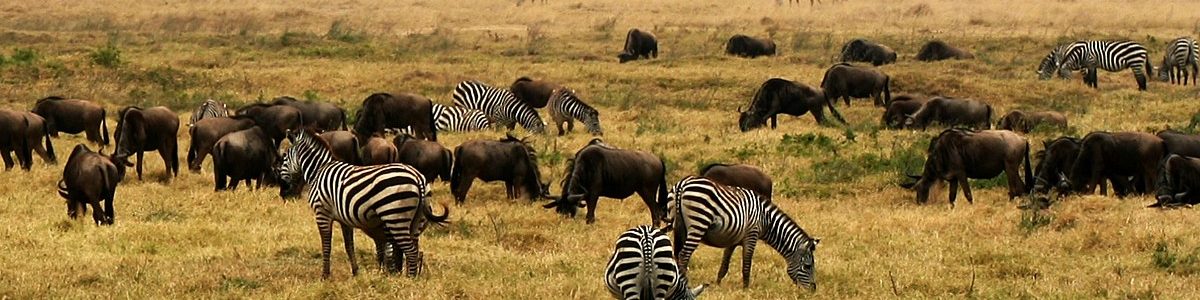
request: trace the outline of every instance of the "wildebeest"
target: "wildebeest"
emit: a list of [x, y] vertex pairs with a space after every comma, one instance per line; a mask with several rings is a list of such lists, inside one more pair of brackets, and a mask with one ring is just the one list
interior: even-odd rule
[[876, 70], [851, 65], [847, 63], [839, 63], [830, 67], [825, 73], [821, 83], [821, 87], [826, 97], [830, 102], [842, 97], [846, 105], [850, 104], [850, 98], [873, 98], [875, 106], [882, 106], [891, 103], [890, 84], [890, 77]]
[[822, 105], [827, 106], [834, 116], [840, 121], [845, 122], [843, 118], [830, 101], [826, 101], [822, 92], [805, 85], [781, 78], [771, 78], [764, 82], [756, 93], [748, 110], [742, 112], [739, 107], [739, 129], [744, 132], [765, 125], [768, 118], [771, 122], [771, 128], [775, 128], [777, 124], [777, 114], [783, 113], [795, 116], [799, 116], [810, 112], [818, 123], [825, 123], [825, 119]]
[[304, 123], [302, 112], [298, 109], [290, 106], [282, 105], [274, 105], [263, 103], [255, 103], [241, 108], [236, 111], [237, 115], [247, 116], [254, 120], [255, 124], [263, 129], [266, 134], [271, 138], [276, 148], [280, 146], [281, 142], [286, 138], [286, 133], [290, 131], [297, 131], [301, 129]]
[[1200, 204], [1200, 194], [1195, 192], [1200, 189], [1200, 158], [1171, 154], [1164, 160], [1160, 169], [1160, 178], [1158, 184], [1158, 189], [1156, 193], [1156, 202], [1149, 207], [1169, 207], [1183, 205], [1191, 205]]
[[993, 111], [992, 106], [978, 100], [966, 99], [959, 99], [943, 97], [934, 97], [923, 104], [918, 111], [906, 117], [902, 128], [919, 128], [923, 130], [933, 123], [939, 123], [944, 126], [950, 127], [957, 126], [965, 126], [977, 129], [990, 129]]
[[[261, 188], [264, 181], [273, 182], [279, 154], [270, 139], [260, 127], [252, 126], [251, 128], [227, 134], [214, 145], [212, 150], [213, 156], [215, 190], [233, 190], [237, 188], [239, 181], [244, 181], [248, 187], [255, 180], [255, 189]], [[231, 180], [227, 187], [227, 180]]]
[[417, 169], [430, 182], [439, 177], [444, 181], [450, 181], [453, 167], [453, 155], [451, 151], [440, 144], [436, 142], [413, 138], [411, 135], [402, 134], [396, 136], [393, 141], [398, 153], [398, 162], [410, 165]]
[[1169, 129], [1158, 132], [1156, 135], [1163, 140], [1164, 150], [1165, 155], [1175, 154], [1190, 157], [1200, 157], [1200, 135], [1196, 135], [1188, 134]]
[[895, 51], [884, 45], [862, 39], [853, 39], [845, 44], [841, 51], [841, 62], [868, 62], [875, 66], [878, 66], [895, 62], [897, 57]]
[[620, 63], [639, 59], [639, 57], [648, 59], [657, 57], [658, 51], [658, 43], [656, 38], [652, 33], [635, 28], [627, 32], [627, 38], [623, 50], [618, 56]]
[[72, 151], [64, 167], [63, 176], [57, 185], [59, 195], [66, 199], [68, 217], [75, 219], [81, 211], [86, 212], [88, 204], [92, 206], [94, 222], [98, 225], [112, 225], [115, 221], [113, 204], [116, 188], [124, 174], [124, 168], [119, 166], [120, 163], [101, 153], [94, 152], [84, 145], [79, 144]]
[[41, 157], [45, 163], [55, 164], [58, 161], [51, 139], [52, 134], [44, 118], [31, 112], [21, 112], [28, 122], [28, 126], [24, 135], [27, 140], [27, 145]]
[[433, 141], [437, 141], [435, 117], [432, 112], [432, 100], [416, 94], [405, 93], [393, 95], [388, 93], [375, 93], [364, 99], [353, 131], [359, 136], [360, 140], [364, 140], [374, 134], [381, 133], [387, 128], [402, 128], [411, 127], [415, 136]]
[[286, 105], [296, 108], [301, 111], [303, 118], [304, 126], [316, 129], [320, 131], [329, 131], [341, 129], [346, 131], [346, 115], [345, 110], [333, 104], [324, 102], [300, 101], [294, 98], [287, 96], [283, 96], [274, 99], [270, 104], [277, 105]]
[[544, 108], [548, 102], [549, 98], [554, 90], [562, 88], [559, 84], [543, 80], [535, 80], [528, 77], [524, 76], [515, 80], [510, 87], [510, 91], [521, 101], [532, 108]]
[[340, 130], [342, 131], [329, 131], [319, 134], [319, 138], [323, 140], [330, 146], [330, 150], [333, 154], [335, 160], [341, 161], [353, 165], [363, 165], [361, 155], [360, 157], [361, 142], [355, 134], [349, 131]]
[[1082, 139], [1079, 153], [1070, 171], [1066, 174], [1068, 179], [1059, 184], [1061, 188], [1078, 193], [1092, 193], [1097, 185], [1106, 179], [1114, 182], [1114, 188], [1118, 196], [1124, 196], [1123, 190], [1117, 186], [1131, 176], [1136, 180], [1129, 185], [1135, 193], [1151, 193], [1157, 181], [1157, 169], [1165, 153], [1162, 139], [1153, 134], [1138, 132], [1091, 132]]
[[[973, 204], [973, 198], [968, 179], [985, 179], [997, 177], [1002, 171], [1007, 177], [1010, 199], [1026, 194], [1033, 178], [1029, 156], [1029, 145], [1026, 139], [1013, 132], [1004, 130], [990, 130], [978, 131], [954, 128], [945, 130], [931, 140], [928, 150], [923, 172], [921, 176], [911, 176], [919, 180], [915, 183], [902, 185], [916, 190], [916, 202], [927, 203], [931, 187], [946, 180], [950, 183], [949, 204], [954, 205], [960, 184], [967, 201]], [[1022, 162], [1024, 162], [1024, 181], [1020, 174]]]
[[189, 170], [196, 172], [200, 170], [202, 162], [212, 150], [217, 141], [227, 134], [241, 130], [248, 129], [255, 126], [254, 120], [247, 116], [235, 116], [231, 117], [204, 118], [199, 120], [189, 128], [190, 142], [186, 160]]
[[32, 165], [32, 145], [29, 144], [30, 140], [27, 137], [29, 125], [29, 119], [25, 118], [22, 112], [5, 109], [0, 109], [0, 156], [2, 156], [6, 170], [10, 169], [15, 165], [9, 152], [15, 152], [18, 163], [23, 170], [30, 170]]
[[1001, 118], [997, 124], [997, 129], [1010, 130], [1023, 133], [1028, 133], [1041, 126], [1065, 129], [1068, 125], [1067, 117], [1063, 113], [1051, 111], [1025, 112], [1018, 110], [1013, 110]]
[[595, 223], [595, 211], [599, 197], [618, 199], [624, 199], [637, 193], [650, 210], [653, 224], [657, 225], [665, 216], [667, 195], [666, 168], [664, 162], [657, 156], [650, 152], [618, 149], [605, 144], [599, 139], [594, 139], [575, 153], [574, 157], [569, 161], [562, 184], [561, 195], [542, 207], [555, 208], [558, 213], [574, 217], [578, 207], [587, 206], [587, 224]]
[[534, 201], [539, 196], [546, 197], [546, 191], [545, 185], [541, 183], [536, 154], [535, 150], [524, 140], [509, 135], [499, 141], [481, 140], [474, 140], [466, 142], [456, 147], [453, 154], [454, 160], [450, 179], [451, 190], [457, 203], [464, 203], [473, 181], [477, 178], [485, 182], [498, 181], [505, 181], [506, 194], [509, 199], [515, 199], [523, 195], [527, 196], [530, 201]]
[[59, 131], [71, 134], [77, 134], [86, 131], [87, 140], [103, 145], [109, 145], [109, 133], [106, 120], [106, 113], [103, 107], [90, 101], [77, 99], [67, 99], [56, 96], [51, 96], [37, 101], [32, 111], [45, 119], [53, 137], [57, 137]]
[[177, 134], [179, 127], [179, 117], [169, 109], [163, 106], [147, 108], [144, 109], [136, 106], [128, 106], [120, 110], [118, 121], [114, 137], [117, 145], [112, 157], [115, 160], [128, 166], [134, 166], [128, 160], [128, 156], [137, 155], [136, 172], [140, 181], [142, 178], [143, 152], [157, 150], [162, 158], [168, 174], [172, 176], [178, 175], [179, 165], [177, 149]]
[[892, 102], [887, 105], [882, 117], [881, 124], [888, 128], [895, 129], [903, 128], [902, 127], [906, 117], [915, 113], [928, 101], [928, 97], [908, 95], [901, 95], [894, 98]]
[[364, 165], [376, 165], [392, 163], [399, 161], [397, 150], [395, 146], [379, 135], [375, 135], [368, 138], [361, 146], [361, 158]]
[[726, 54], [744, 57], [753, 58], [760, 56], [770, 56], [776, 54], [776, 45], [770, 38], [760, 38], [752, 37], [740, 34], [736, 34], [729, 39], [726, 46]]
[[974, 59], [975, 57], [969, 51], [952, 46], [940, 40], [934, 40], [929, 42], [928, 42], [921, 48], [916, 57], [917, 60], [922, 61], [935, 61], [949, 59]]
[[740, 187], [746, 189], [756, 192], [766, 200], [771, 202], [773, 181], [762, 169], [756, 166], [745, 164], [730, 164], [714, 163], [701, 168], [700, 172], [701, 176], [719, 184], [723, 185]]

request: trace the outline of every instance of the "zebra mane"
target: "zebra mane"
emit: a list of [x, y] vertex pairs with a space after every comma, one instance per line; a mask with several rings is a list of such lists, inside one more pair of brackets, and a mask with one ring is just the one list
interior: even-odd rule
[[[764, 212], [762, 240], [786, 257], [789, 257], [807, 243], [816, 240], [788, 215], [772, 203], [763, 201]], [[783, 240], [794, 238], [796, 240]], [[785, 236], [788, 233], [792, 233]]]
[[564, 88], [559, 90], [556, 92], [561, 94], [564, 100], [569, 99], [574, 100], [575, 103], [589, 112], [592, 113], [598, 114], [598, 111], [596, 109], [580, 99], [578, 97], [575, 93], [575, 91], [571, 89]]

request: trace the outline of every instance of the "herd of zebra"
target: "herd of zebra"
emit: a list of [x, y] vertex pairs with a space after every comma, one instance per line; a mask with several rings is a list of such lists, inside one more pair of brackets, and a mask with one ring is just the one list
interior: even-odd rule
[[[1040, 62], [1037, 72], [1041, 80], [1049, 79], [1056, 74], [1062, 78], [1068, 78], [1072, 71], [1082, 71], [1084, 83], [1092, 87], [1097, 87], [1097, 70], [1100, 69], [1111, 72], [1116, 72], [1126, 69], [1132, 70], [1140, 90], [1147, 90], [1147, 79], [1154, 75], [1153, 68], [1146, 48], [1138, 43], [1130, 41], [1078, 41], [1057, 46]], [[1189, 76], [1194, 86], [1199, 72], [1197, 63], [1198, 53], [1196, 41], [1189, 37], [1179, 37], [1167, 43], [1157, 76], [1158, 80], [1187, 85]]]

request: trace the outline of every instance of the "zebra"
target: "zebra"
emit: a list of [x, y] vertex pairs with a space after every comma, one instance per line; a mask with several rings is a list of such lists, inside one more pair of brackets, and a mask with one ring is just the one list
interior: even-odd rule
[[1080, 41], [1060, 46], [1052, 52], [1053, 61], [1061, 76], [1066, 74], [1071, 70], [1083, 70], [1085, 84], [1094, 88], [1098, 88], [1097, 69], [1102, 69], [1111, 72], [1117, 72], [1127, 68], [1132, 69], [1140, 91], [1144, 91], [1147, 87], [1147, 74], [1153, 74], [1152, 67], [1149, 62], [1146, 48], [1140, 44], [1130, 41]]
[[486, 114], [493, 123], [506, 126], [510, 130], [515, 128], [517, 122], [530, 131], [539, 134], [545, 131], [545, 124], [535, 110], [518, 100], [514, 94], [508, 90], [495, 88], [478, 81], [463, 81], [456, 86], [453, 96], [455, 106], [479, 110]]
[[558, 130], [558, 135], [561, 136], [565, 134], [562, 124], [567, 123], [567, 131], [573, 131], [574, 125], [574, 120], [580, 120], [587, 128], [588, 132], [596, 136], [603, 135], [599, 118], [599, 112], [594, 108], [585, 103], [575, 95], [574, 90], [562, 88], [552, 92], [547, 105], [552, 119]]
[[191, 127], [198, 121], [204, 118], [223, 117], [227, 117], [229, 114], [225, 104], [211, 99], [207, 99], [198, 106], [191, 116], [188, 126]]
[[[1040, 80], [1046, 80], [1050, 79], [1055, 75], [1057, 66], [1055, 62], [1055, 55], [1056, 51], [1053, 50], [1045, 56], [1040, 62], [1037, 71]], [[1058, 72], [1059, 78], [1069, 78], [1069, 72], [1066, 73]]]
[[478, 110], [464, 107], [450, 106], [446, 106], [434, 103], [432, 109], [437, 129], [439, 131], [447, 130], [452, 131], [478, 131], [490, 127], [491, 123], [483, 112]]
[[682, 276], [686, 276], [690, 259], [701, 242], [708, 245], [725, 249], [723, 259], [717, 277], [718, 285], [728, 272], [728, 268], [734, 249], [739, 246], [743, 247], [742, 266], [743, 287], [749, 287], [752, 261], [757, 240], [761, 239], [780, 253], [787, 261], [787, 273], [795, 285], [815, 291], [816, 286], [813, 254], [819, 241], [809, 235], [788, 216], [777, 207], [752, 191], [736, 187], [722, 186], [702, 177], [688, 176], [678, 182], [668, 194], [666, 230], [673, 230], [674, 252]]
[[309, 204], [315, 213], [322, 245], [323, 264], [322, 278], [330, 277], [330, 258], [332, 227], [334, 221], [340, 224], [352, 274], [357, 275], [357, 264], [355, 258], [353, 240], [353, 228], [363, 229], [376, 243], [377, 257], [382, 265], [387, 249], [391, 249], [393, 267], [388, 270], [397, 273], [400, 261], [405, 261], [408, 276], [418, 276], [423, 265], [423, 253], [419, 251], [419, 238], [427, 222], [443, 225], [447, 223], [448, 209], [440, 216], [433, 214], [427, 200], [429, 196], [429, 184], [419, 171], [408, 165], [398, 163], [369, 166], [355, 166], [334, 160], [328, 144], [321, 139], [310, 129], [288, 132], [288, 138], [292, 145], [283, 157], [280, 178], [285, 185], [281, 195], [301, 189], [300, 183], [309, 185]]
[[674, 259], [671, 244], [666, 235], [658, 229], [647, 225], [640, 225], [624, 232], [617, 238], [615, 250], [606, 268], [605, 282], [612, 296], [617, 299], [665, 299], [669, 300], [680, 299], [694, 299], [703, 292], [705, 285], [689, 290], [686, 277], [680, 275], [678, 267]]
[[1158, 78], [1161, 81], [1169, 81], [1173, 84], [1178, 83], [1186, 86], [1190, 74], [1192, 80], [1192, 84], [1196, 85], [1197, 77], [1200, 77], [1200, 71], [1198, 67], [1198, 49], [1195, 40], [1189, 37], [1180, 37], [1168, 43], [1159, 71]]

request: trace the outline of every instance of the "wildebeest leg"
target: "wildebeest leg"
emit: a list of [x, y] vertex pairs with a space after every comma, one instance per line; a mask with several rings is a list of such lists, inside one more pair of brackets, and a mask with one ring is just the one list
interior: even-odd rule
[[1018, 164], [1010, 164], [1006, 167], [1005, 174], [1007, 178], [1009, 190], [1009, 199], [1010, 201], [1025, 194], [1025, 187], [1026, 183], [1023, 182], [1020, 175], [1020, 164], [1018, 160]]
[[956, 180], [950, 180], [949, 183], [949, 197], [948, 201], [952, 208], [953, 206], [954, 208], [956, 200], [958, 192], [958, 186], [959, 182]]
[[455, 198], [455, 202], [458, 204], [463, 204], [475, 178], [474, 174], [464, 174], [464, 176], [459, 177], [457, 184], [452, 185], [452, 193]]
[[[515, 187], [512, 181], [505, 181], [506, 195], [508, 199], [516, 199], [517, 197]], [[512, 180], [515, 181], [517, 180]]]
[[233, 178], [231, 177], [232, 181], [231, 179], [230, 185], [228, 189], [232, 191], [232, 190], [236, 190], [239, 184], [242, 180], [240, 179]]
[[100, 202], [102, 201], [99, 197], [93, 198], [89, 196], [87, 202], [92, 208], [93, 219], [96, 225], [105, 225], [105, 214], [102, 206]]
[[137, 151], [136, 154], [136, 172], [138, 176], [139, 181], [143, 179], [143, 160], [144, 152], [140, 151]]
[[107, 224], [111, 225], [115, 223], [114, 199], [114, 195], [113, 191], [107, 191], [103, 197], [105, 204], [105, 212], [106, 220]]
[[666, 213], [662, 210], [658, 203], [654, 200], [656, 196], [656, 188], [652, 187], [646, 190], [638, 191], [639, 196], [647, 206], [651, 212], [652, 218], [652, 224], [657, 227], [659, 221], [663, 219]]
[[598, 195], [588, 195], [587, 202], [587, 219], [586, 223], [591, 224], [595, 223], [595, 211], [598, 203], [599, 197]]
[[727, 274], [729, 266], [730, 265], [732, 256], [737, 247], [736, 245], [724, 249], [722, 260], [716, 279], [717, 284], [720, 284], [722, 280]]
[[78, 217], [79, 212], [79, 208], [80, 206], [78, 202], [72, 199], [68, 199], [66, 202], [67, 207], [67, 211], [69, 218], [74, 219]]
[[348, 261], [350, 265], [351, 269], [352, 276], [356, 276], [358, 273], [358, 267], [356, 257], [354, 242], [354, 237], [353, 230], [354, 228], [343, 223], [341, 226], [345, 250], [348, 256]]
[[214, 165], [214, 182], [215, 186], [214, 190], [219, 191], [226, 190], [227, 186], [227, 179], [223, 172], [222, 168], [218, 167], [219, 166]]
[[13, 166], [14, 162], [8, 151], [0, 151], [0, 157], [2, 157], [5, 167], [5, 171], [10, 170]]
[[777, 128], [777, 118], [778, 114], [771, 114], [769, 117], [771, 121], [771, 128], [773, 129]]
[[961, 181], [961, 184], [965, 198], [967, 199], [968, 203], [973, 204], [973, 197], [969, 184], [967, 176], [963, 176], [958, 179]]

